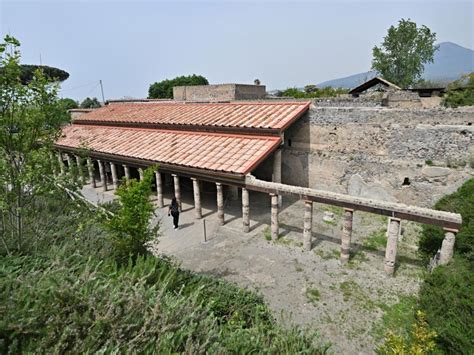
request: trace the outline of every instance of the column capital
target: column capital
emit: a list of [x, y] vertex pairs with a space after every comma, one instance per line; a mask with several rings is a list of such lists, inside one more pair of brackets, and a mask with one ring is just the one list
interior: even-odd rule
[[193, 181], [198, 181], [198, 179], [194, 177], [189, 178]]
[[353, 212], [354, 212], [354, 209], [348, 208], [343, 208], [344, 211]]
[[401, 219], [399, 218], [393, 217], [389, 217], [389, 220], [400, 222], [401, 222]]
[[450, 228], [443, 227], [443, 230], [446, 232], [458, 233], [459, 231], [458, 229]]

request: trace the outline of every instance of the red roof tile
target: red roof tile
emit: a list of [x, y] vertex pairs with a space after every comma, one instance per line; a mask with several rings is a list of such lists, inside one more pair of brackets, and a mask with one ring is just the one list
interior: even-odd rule
[[258, 136], [166, 130], [138, 128], [101, 126], [74, 124], [63, 128], [62, 136], [56, 141], [56, 148], [85, 148], [97, 152], [115, 155], [119, 157], [127, 157], [168, 164], [239, 174], [248, 174], [262, 160], [278, 146], [281, 138], [270, 136]]
[[290, 124], [308, 110], [310, 102], [245, 102], [209, 103], [158, 102], [111, 103], [103, 107], [77, 117], [73, 122], [80, 123], [104, 123], [125, 125], [130, 124], [138, 124], [160, 126], [167, 126], [171, 125], [180, 126], [203, 126], [215, 128], [254, 128], [282, 130], [287, 128]]

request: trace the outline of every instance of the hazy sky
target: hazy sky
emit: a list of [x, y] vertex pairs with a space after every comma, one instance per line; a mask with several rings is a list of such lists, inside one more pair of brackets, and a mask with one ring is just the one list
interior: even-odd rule
[[382, 41], [388, 27], [402, 18], [410, 18], [419, 24], [425, 24], [437, 33], [438, 42], [449, 41], [474, 49], [474, 1], [328, 1], [191, 1], [52, 1], [12, 1], [0, 0], [0, 30], [2, 37], [9, 32], [22, 42], [23, 63], [39, 64], [41, 55], [43, 64], [62, 68], [70, 73], [70, 78], [63, 83], [62, 96], [81, 100], [86, 96], [100, 96], [99, 79], [103, 80], [106, 99], [121, 98], [125, 96], [146, 97], [150, 83], [179, 75], [196, 73], [206, 76], [211, 83], [252, 83], [256, 77], [270, 90], [315, 83], [368, 70], [371, 62], [371, 48]]

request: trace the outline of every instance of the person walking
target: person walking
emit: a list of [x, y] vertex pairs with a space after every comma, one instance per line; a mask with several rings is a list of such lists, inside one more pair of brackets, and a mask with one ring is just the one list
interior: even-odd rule
[[169, 217], [170, 215], [170, 213], [173, 218], [173, 223], [175, 231], [177, 228], [178, 230], [179, 216], [179, 206], [177, 201], [175, 197], [174, 196], [169, 207], [168, 214]]

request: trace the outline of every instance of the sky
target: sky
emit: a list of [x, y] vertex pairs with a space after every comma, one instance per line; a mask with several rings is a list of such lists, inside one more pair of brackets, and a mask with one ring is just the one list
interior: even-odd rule
[[149, 84], [180, 75], [198, 74], [206, 77], [211, 84], [228, 83], [252, 83], [257, 78], [270, 90], [313, 84], [369, 70], [371, 63], [371, 49], [382, 42], [388, 28], [402, 18], [409, 18], [419, 25], [424, 24], [437, 33], [438, 42], [450, 41], [468, 48], [474, 49], [474, 1], [447, 0], [443, 1], [413, 0], [393, 1], [351, 1], [347, 0], [333, 1], [258, 1], [120, 1], [94, 0], [72, 1], [44, 1], [0, 0], [0, 35], [11, 34], [21, 41], [22, 64], [42, 64], [60, 68], [70, 73], [70, 77], [62, 85], [61, 96], [81, 100], [88, 96], [101, 98], [99, 80], [102, 80], [106, 99], [118, 99], [126, 97], [142, 98], [147, 96]]

